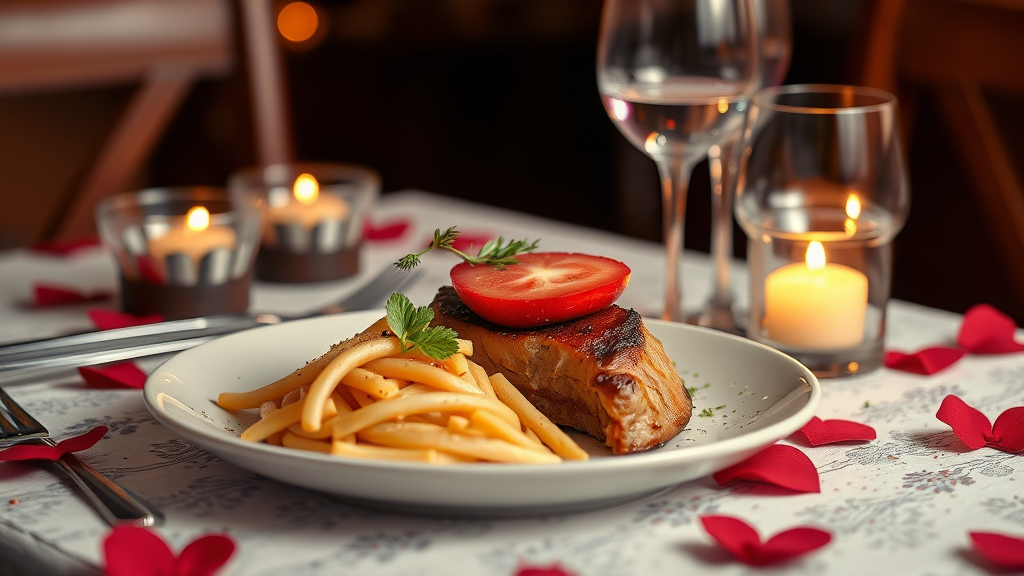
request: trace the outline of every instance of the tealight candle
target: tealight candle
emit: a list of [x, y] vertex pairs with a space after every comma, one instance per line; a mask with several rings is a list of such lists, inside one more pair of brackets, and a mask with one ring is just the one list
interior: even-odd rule
[[236, 239], [234, 230], [228, 227], [220, 226], [210, 227], [210, 213], [204, 206], [195, 206], [189, 210], [182, 225], [174, 225], [164, 234], [147, 240], [149, 254], [160, 272], [166, 277], [168, 258], [179, 253], [187, 257], [193, 271], [198, 274], [199, 267], [204, 257], [218, 249], [234, 250]]
[[841, 349], [858, 345], [864, 340], [866, 311], [868, 299], [868, 280], [864, 274], [850, 267], [826, 262], [824, 248], [820, 242], [812, 241], [807, 250], [805, 263], [788, 264], [768, 274], [765, 281], [765, 312], [763, 324], [769, 338], [780, 343], [810, 349]]

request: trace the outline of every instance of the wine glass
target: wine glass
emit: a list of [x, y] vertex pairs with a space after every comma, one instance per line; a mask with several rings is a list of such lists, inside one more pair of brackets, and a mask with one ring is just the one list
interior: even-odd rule
[[[710, 251], [713, 263], [713, 276], [712, 295], [696, 315], [687, 320], [692, 323], [738, 334], [745, 332], [733, 312], [734, 298], [730, 280], [730, 265], [733, 249], [733, 224], [732, 205], [734, 196], [741, 130], [737, 129], [727, 135], [722, 144], [710, 146], [708, 157], [712, 194], [711, 213], [712, 217]], [[788, 70], [792, 50], [789, 0], [754, 0], [760, 46], [761, 70], [759, 88], [780, 85]]]
[[657, 163], [662, 187], [664, 241], [666, 248], [666, 281], [663, 320], [683, 321], [681, 260], [687, 189], [693, 167], [722, 139], [742, 126], [746, 101], [756, 90], [760, 81], [757, 33], [753, 0], [607, 0], [602, 14], [597, 61], [598, 88], [608, 114], [625, 138]]

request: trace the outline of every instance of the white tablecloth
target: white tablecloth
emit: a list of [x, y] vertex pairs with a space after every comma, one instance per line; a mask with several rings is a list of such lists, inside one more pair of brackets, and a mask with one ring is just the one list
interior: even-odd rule
[[[801, 524], [823, 527], [834, 534], [832, 544], [795, 562], [769, 569], [774, 574], [859, 574], [944, 575], [985, 573], [969, 550], [967, 532], [977, 530], [1024, 535], [1024, 457], [986, 448], [970, 453], [934, 415], [943, 397], [954, 393], [992, 417], [1024, 400], [1024, 354], [968, 358], [930, 378], [883, 370], [857, 378], [824, 381], [819, 417], [852, 419], [875, 427], [879, 438], [871, 443], [802, 448], [820, 471], [821, 494], [769, 494], [745, 484], [720, 488], [709, 477], [636, 502], [590, 513], [509, 520], [477, 520], [396, 515], [358, 508], [332, 497], [271, 481], [225, 463], [163, 429], [147, 412], [139, 391], [84, 389], [76, 378], [11, 386], [8, 391], [60, 438], [103, 424], [111, 427], [108, 437], [80, 457], [163, 509], [168, 519], [158, 531], [177, 549], [205, 532], [225, 531], [240, 545], [223, 574], [229, 576], [341, 574], [508, 576], [521, 566], [557, 563], [578, 576], [677, 574], [741, 574], [750, 570], [713, 545], [696, 518], [710, 513], [740, 516], [766, 534]], [[434, 228], [456, 224], [465, 232], [542, 239], [543, 249], [594, 252], [627, 262], [634, 274], [619, 304], [656, 316], [661, 303], [662, 251], [658, 245], [417, 192], [385, 195], [374, 217], [377, 222], [407, 217], [414, 225], [401, 239], [367, 244], [360, 278], [310, 286], [255, 285], [253, 310], [295, 313], [324, 304], [348, 292], [363, 278], [425, 243]], [[102, 563], [100, 544], [108, 528], [65, 481], [32, 464], [0, 463], [0, 574], [91, 573]], [[19, 250], [0, 254], [0, 341], [19, 340], [90, 328], [82, 306], [36, 311], [25, 306], [33, 281], [60, 282], [87, 289], [115, 287], [114, 266], [99, 248], [70, 258], [51, 258]], [[890, 303], [887, 347], [905, 350], [954, 340], [960, 317], [901, 302]], [[429, 273], [406, 292], [416, 304], [427, 304], [455, 261], [449, 254], [428, 254], [422, 267]], [[706, 258], [689, 254], [685, 266], [686, 305], [693, 309], [703, 302], [711, 282]], [[742, 301], [745, 278], [737, 267], [736, 287]], [[139, 362], [151, 370], [159, 360]]]

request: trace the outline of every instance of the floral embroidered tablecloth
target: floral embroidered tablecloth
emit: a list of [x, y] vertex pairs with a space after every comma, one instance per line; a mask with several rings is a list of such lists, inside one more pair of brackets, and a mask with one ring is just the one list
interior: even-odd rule
[[[1024, 353], [998, 356], [970, 356], [937, 375], [921, 376], [886, 370], [846, 380], [825, 380], [818, 417], [854, 420], [876, 428], [874, 442], [811, 447], [792, 442], [809, 456], [820, 473], [821, 494], [797, 494], [747, 482], [720, 487], [709, 477], [631, 503], [588, 513], [516, 519], [475, 519], [409, 516], [364, 509], [326, 495], [268, 480], [229, 464], [175, 436], [152, 419], [138, 390], [88, 390], [75, 375], [49, 382], [11, 385], [8, 392], [61, 438], [102, 425], [110, 427], [107, 437], [81, 457], [164, 510], [168, 520], [159, 530], [176, 550], [205, 532], [227, 532], [238, 544], [238, 551], [222, 573], [227, 576], [351, 574], [512, 576], [519, 567], [557, 565], [577, 576], [677, 574], [741, 574], [751, 570], [717, 547], [699, 525], [700, 515], [723, 514], [743, 518], [764, 536], [795, 525], [817, 526], [833, 533], [832, 543], [789, 564], [765, 569], [778, 574], [853, 574], [950, 575], [987, 573], [988, 565], [970, 550], [968, 531], [990, 531], [1024, 536], [1024, 456], [985, 448], [970, 452], [935, 414], [943, 398], [953, 393], [991, 417], [1024, 402]], [[457, 224], [467, 232], [542, 239], [544, 249], [598, 252], [629, 263], [633, 280], [619, 303], [656, 316], [661, 291], [662, 251], [657, 245], [416, 192], [386, 195], [373, 217], [381, 222], [408, 218], [412, 225], [401, 238], [367, 244], [360, 278], [306, 287], [255, 286], [253, 309], [292, 312], [325, 303], [351, 289], [362, 278], [425, 242], [434, 228]], [[0, 574], [97, 574], [102, 564], [101, 541], [109, 529], [64, 480], [33, 464], [1, 463], [0, 468]], [[82, 307], [38, 312], [22, 306], [33, 280], [49, 279], [91, 288], [114, 288], [113, 264], [98, 249], [68, 262], [14, 250], [0, 255], [0, 342], [46, 336], [88, 327]], [[954, 341], [960, 317], [902, 302], [890, 303], [887, 346], [905, 350]], [[711, 277], [706, 259], [689, 254], [685, 264], [688, 307], [697, 307], [706, 296]], [[426, 260], [427, 275], [406, 293], [418, 304], [427, 303], [438, 285], [446, 282], [450, 259]], [[139, 362], [152, 370], [160, 359]], [[735, 286], [745, 286], [741, 268]]]

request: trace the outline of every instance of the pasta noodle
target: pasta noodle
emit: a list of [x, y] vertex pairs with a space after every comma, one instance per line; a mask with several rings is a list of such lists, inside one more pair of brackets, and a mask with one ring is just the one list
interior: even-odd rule
[[243, 440], [266, 443], [345, 458], [403, 460], [440, 464], [471, 462], [552, 463], [567, 459], [585, 459], [589, 456], [576, 443], [534, 407], [500, 374], [488, 376], [482, 367], [465, 357], [472, 354], [472, 343], [459, 339], [459, 353], [440, 361], [429, 358], [415, 347], [403, 353], [400, 341], [381, 328], [379, 322], [352, 340], [332, 347], [330, 352], [280, 380], [250, 392], [220, 394], [217, 404], [228, 410], [257, 409], [261, 418], [240, 435]]

